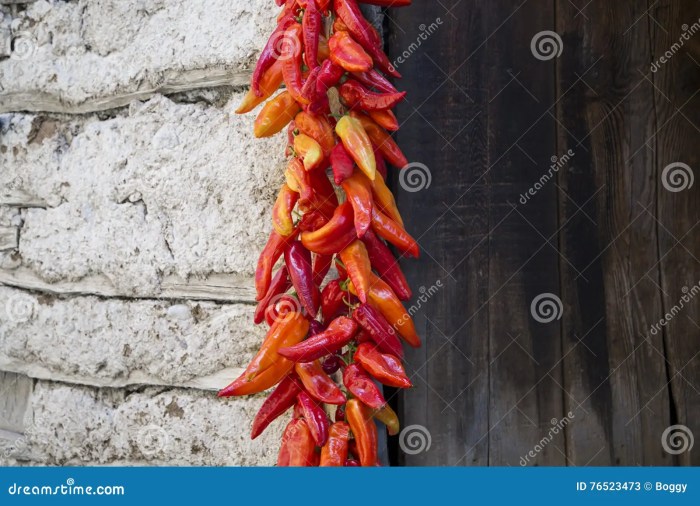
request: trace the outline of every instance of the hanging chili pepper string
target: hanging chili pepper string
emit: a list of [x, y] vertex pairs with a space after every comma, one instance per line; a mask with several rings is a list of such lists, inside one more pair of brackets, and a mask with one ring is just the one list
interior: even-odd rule
[[[258, 304], [254, 316], [255, 324], [266, 322], [270, 327], [261, 347], [242, 375], [218, 393], [222, 396], [250, 395], [274, 388], [255, 417], [250, 438], [256, 438], [275, 420], [293, 408], [292, 418], [284, 430], [277, 463], [281, 466], [378, 466], [376, 419], [385, 425], [390, 436], [400, 431], [398, 418], [387, 402], [376, 382], [403, 389], [412, 386], [403, 366], [403, 340], [415, 347], [421, 345], [412, 318], [401, 302], [411, 299], [411, 289], [387, 242], [405, 256], [419, 257], [419, 245], [407, 231], [386, 182], [388, 164], [400, 170], [409, 163], [389, 133], [400, 128], [392, 109], [406, 97], [386, 77], [400, 77], [381, 47], [381, 36], [362, 14], [359, 3], [388, 7], [410, 6], [411, 0], [275, 0], [281, 9], [277, 26], [265, 45], [253, 73], [251, 88], [235, 113], [244, 114], [264, 103], [253, 125], [255, 137], [269, 137], [287, 129], [285, 180], [272, 210], [272, 231], [258, 261], [255, 278]], [[338, 277], [325, 282], [333, 265]], [[333, 421], [323, 406], [335, 406]], [[275, 95], [282, 83], [286, 89]]]

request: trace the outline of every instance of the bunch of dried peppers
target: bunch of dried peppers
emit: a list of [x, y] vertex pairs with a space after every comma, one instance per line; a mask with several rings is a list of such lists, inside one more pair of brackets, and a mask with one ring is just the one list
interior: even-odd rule
[[[246, 113], [265, 102], [253, 126], [256, 137], [273, 136], [287, 127], [288, 139], [285, 179], [272, 212], [273, 230], [259, 260], [255, 278], [258, 304], [254, 318], [256, 324], [266, 322], [270, 328], [260, 349], [242, 375], [218, 393], [221, 397], [254, 394], [274, 387], [255, 418], [251, 435], [255, 439], [277, 418], [293, 407], [293, 417], [285, 429], [278, 459], [279, 466], [377, 466], [377, 430], [374, 419], [384, 423], [390, 435], [398, 434], [399, 422], [377, 383], [400, 388], [412, 386], [401, 361], [403, 354], [401, 338], [415, 348], [421, 345], [411, 318], [402, 302], [410, 299], [412, 293], [389, 245], [405, 256], [418, 257], [420, 248], [405, 229], [393, 196], [385, 183], [387, 164], [402, 169], [408, 162], [389, 132], [398, 130], [398, 122], [391, 109], [405, 97], [386, 77], [400, 77], [381, 48], [381, 37], [361, 13], [357, 0], [275, 0], [282, 7], [277, 26], [261, 54], [252, 78], [251, 88], [236, 113]], [[358, 0], [362, 3], [383, 6], [410, 6], [411, 0]], [[339, 276], [323, 285], [333, 265]], [[273, 276], [274, 267], [283, 256], [283, 262]], [[326, 412], [334, 405], [333, 422]], [[271, 99], [283, 83], [286, 88]]]

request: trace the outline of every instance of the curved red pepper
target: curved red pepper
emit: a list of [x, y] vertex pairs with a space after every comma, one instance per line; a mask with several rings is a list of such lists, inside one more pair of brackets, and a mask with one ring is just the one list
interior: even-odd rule
[[402, 151], [386, 130], [381, 127], [373, 120], [368, 116], [352, 109], [350, 115], [359, 121], [367, 135], [371, 140], [373, 144], [377, 146], [388, 163], [398, 168], [403, 168], [407, 166], [408, 162]]
[[367, 372], [381, 383], [385, 385], [400, 388], [410, 388], [412, 384], [406, 373], [401, 361], [394, 355], [381, 353], [372, 343], [364, 343], [359, 345], [354, 355], [354, 360], [358, 362]]
[[313, 280], [313, 271], [311, 261], [311, 253], [298, 241], [292, 241], [285, 250], [285, 262], [294, 288], [303, 306], [311, 317], [315, 318], [317, 314], [320, 301], [320, 292]]
[[403, 253], [414, 258], [418, 258], [420, 254], [420, 249], [416, 241], [399, 225], [379, 210], [373, 208], [372, 223], [372, 228], [378, 235], [393, 245]]
[[291, 287], [291, 283], [286, 266], [282, 266], [277, 272], [273, 278], [269, 288], [264, 297], [259, 301], [254, 314], [254, 323], [259, 324], [263, 322], [265, 318], [265, 311], [271, 303], [284, 293]]
[[277, 462], [277, 466], [282, 467], [309, 467], [315, 465], [315, 443], [311, 432], [305, 420], [301, 418], [293, 418], [286, 427], [282, 437], [282, 441]]
[[332, 379], [323, 371], [322, 366], [318, 360], [305, 363], [296, 363], [295, 370], [306, 390], [310, 395], [319, 401], [327, 404], [336, 405], [341, 405], [346, 402], [346, 398], [340, 389]]
[[405, 301], [410, 300], [412, 293], [407, 281], [399, 265], [398, 261], [391, 252], [387, 245], [370, 229], [363, 237], [362, 240], [365, 244], [370, 261], [373, 268], [379, 275], [392, 289], [400, 300]]
[[302, 73], [301, 69], [302, 59], [302, 49], [301, 45], [302, 37], [302, 26], [298, 23], [293, 23], [288, 27], [279, 43], [280, 47], [280, 59], [282, 62], [282, 68], [283, 78], [288, 91], [297, 103], [302, 105], [306, 105], [310, 103], [309, 99], [302, 94]]
[[297, 397], [301, 410], [317, 446], [323, 447], [328, 439], [329, 420], [324, 410], [305, 392], [301, 390]]
[[257, 295], [255, 299], [261, 300], [268, 291], [272, 277], [272, 270], [274, 265], [284, 252], [288, 243], [294, 240], [300, 229], [296, 229], [289, 237], [283, 237], [273, 229], [264, 248], [259, 258], [255, 275], [255, 283]]
[[365, 404], [373, 408], [378, 409], [387, 404], [379, 389], [369, 376], [359, 364], [353, 363], [346, 367], [343, 373], [343, 382], [347, 389], [356, 397]]
[[329, 354], [334, 353], [351, 341], [354, 336], [357, 329], [357, 324], [352, 320], [344, 316], [340, 316], [331, 322], [326, 330], [312, 337], [293, 346], [283, 348], [279, 350], [279, 354], [295, 362], [310, 362]]
[[313, 279], [314, 283], [318, 288], [322, 284], [330, 269], [333, 262], [333, 255], [324, 255], [314, 254], [313, 265]]
[[398, 120], [394, 113], [389, 109], [382, 110], [369, 110], [367, 111], [370, 117], [380, 126], [388, 131], [396, 131], [399, 129], [399, 125]]
[[342, 31], [336, 31], [329, 40], [330, 58], [333, 63], [350, 72], [363, 72], [372, 68], [372, 57], [365, 51], [361, 45], [356, 42], [348, 32]]
[[308, 68], [311, 69], [318, 67], [318, 56], [319, 38], [322, 26], [322, 19], [321, 14], [316, 4], [316, 0], [308, 0], [303, 4], [304, 12], [302, 22], [304, 50], [304, 60]]
[[345, 303], [343, 299], [349, 294], [341, 288], [341, 281], [338, 279], [334, 279], [327, 284], [324, 288], [321, 295], [321, 302], [322, 314], [325, 321], [331, 321], [341, 314], [345, 308]]
[[374, 69], [372, 69], [366, 72], [353, 72], [352, 75], [360, 82], [368, 88], [373, 88], [380, 92], [389, 93], [396, 93], [398, 91], [390, 81], [380, 73]]
[[383, 315], [377, 310], [368, 304], [364, 304], [357, 307], [353, 312], [352, 317], [358, 324], [383, 351], [390, 353], [399, 357], [403, 357], [403, 348], [395, 329], [391, 326]]
[[275, 230], [281, 235], [287, 237], [291, 235], [294, 231], [294, 223], [292, 213], [295, 206], [299, 198], [299, 193], [295, 192], [285, 183], [280, 190], [272, 211], [272, 223]]
[[275, 389], [267, 398], [256, 415], [252, 425], [251, 435], [251, 439], [255, 439], [275, 420], [295, 404], [298, 395], [302, 390], [298, 380], [292, 375], [287, 376]]
[[345, 69], [340, 66], [335, 64], [331, 59], [327, 59], [321, 64], [321, 68], [316, 83], [316, 90], [319, 95], [325, 95], [329, 89], [337, 84], [345, 73]]
[[277, 26], [269, 38], [259, 58], [253, 73], [251, 84], [252, 89], [257, 96], [264, 95], [260, 88], [260, 84], [263, 76], [267, 71], [275, 62], [279, 55], [277, 45], [280, 39], [286, 31], [289, 26], [296, 22], [292, 13], [288, 11], [279, 22]]
[[336, 208], [330, 221], [318, 230], [311, 232], [302, 232], [301, 237], [301, 241], [307, 249], [316, 253], [328, 255], [338, 253], [349, 244], [356, 239], [356, 235], [353, 218], [353, 211], [352, 206], [349, 202], [345, 202]]
[[339, 92], [341, 97], [345, 103], [349, 108], [359, 108], [368, 111], [391, 109], [405, 98], [407, 92], [387, 93], [376, 93], [368, 90], [360, 83], [352, 79], [349, 79], [339, 87]]

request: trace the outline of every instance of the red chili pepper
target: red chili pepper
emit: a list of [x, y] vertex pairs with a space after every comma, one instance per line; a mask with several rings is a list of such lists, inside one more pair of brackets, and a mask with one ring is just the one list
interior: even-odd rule
[[265, 311], [271, 303], [284, 293], [291, 287], [291, 283], [286, 266], [282, 266], [277, 272], [273, 278], [269, 288], [264, 297], [259, 301], [254, 314], [254, 323], [259, 324], [263, 322], [265, 318]]
[[346, 418], [355, 439], [356, 447], [355, 452], [363, 467], [373, 467], [377, 465], [377, 430], [370, 410], [357, 399], [350, 399], [346, 406]]
[[[309, 171], [309, 178], [314, 191], [315, 196], [314, 200], [311, 204], [311, 208], [315, 209], [321, 212], [327, 219], [331, 219], [335, 212], [338, 205], [338, 199], [334, 188], [326, 175], [325, 171], [319, 170]], [[315, 252], [321, 253], [319, 250]]]
[[268, 291], [272, 277], [272, 270], [274, 265], [284, 252], [288, 243], [294, 240], [299, 231], [297, 228], [289, 237], [282, 236], [273, 229], [266, 244], [259, 258], [255, 275], [255, 283], [257, 295], [256, 299], [261, 300]]
[[403, 253], [414, 258], [418, 258], [420, 254], [420, 249], [417, 243], [403, 228], [380, 211], [374, 208], [372, 218], [372, 228], [378, 235], [389, 242]]
[[334, 0], [334, 10], [337, 15], [346, 25], [348, 30], [357, 41], [369, 54], [377, 67], [382, 71], [397, 78], [402, 76], [396, 70], [390, 62], [388, 58], [381, 48], [381, 38], [372, 25], [363, 16], [355, 0]]
[[341, 282], [338, 278], [328, 283], [324, 288], [321, 295], [321, 301], [322, 313], [325, 321], [331, 321], [341, 314], [345, 308], [345, 303], [343, 299], [349, 294], [341, 288]]
[[358, 172], [347, 178], [342, 183], [342, 187], [345, 192], [348, 201], [353, 206], [354, 221], [357, 237], [362, 238], [370, 228], [372, 221], [373, 202], [372, 183], [364, 174]]
[[320, 66], [317, 66], [307, 73], [301, 89], [301, 94], [307, 99], [308, 103], [304, 105], [304, 108], [310, 111], [318, 109], [321, 105], [317, 103], [324, 97], [317, 92], [316, 85], [318, 77], [320, 73]]
[[376, 161], [370, 138], [359, 120], [353, 117], [345, 115], [341, 118], [336, 125], [335, 130], [342, 143], [347, 152], [370, 180], [374, 180], [376, 175]]
[[322, 148], [324, 156], [329, 157], [336, 144], [334, 129], [326, 117], [302, 111], [295, 118], [295, 124], [299, 131], [315, 140]]
[[286, 427], [282, 437], [282, 442], [277, 462], [277, 466], [282, 467], [309, 467], [314, 465], [315, 461], [315, 443], [310, 429], [305, 420], [301, 418], [293, 418]]
[[371, 305], [380, 312], [399, 334], [403, 338], [413, 347], [420, 347], [421, 342], [420, 338], [417, 334], [413, 320], [391, 288], [382, 280], [373, 274], [371, 278], [369, 299]]
[[318, 67], [318, 56], [319, 38], [322, 27], [322, 17], [315, 0], [308, 0], [303, 5], [305, 10], [304, 11], [302, 23], [303, 30], [304, 60], [308, 68], [311, 69]]
[[256, 118], [254, 124], [254, 134], [256, 138], [268, 137], [272, 136], [283, 130], [301, 109], [299, 105], [288, 91], [283, 91], [265, 104]]
[[258, 96], [262, 96], [261, 83], [263, 76], [267, 71], [277, 60], [279, 54], [277, 46], [279, 40], [283, 35], [289, 26], [296, 22], [292, 13], [288, 12], [279, 22], [277, 26], [269, 38], [258, 60], [252, 76], [251, 87], [254, 93]]
[[311, 232], [303, 232], [301, 235], [301, 241], [307, 249], [316, 253], [328, 255], [338, 253], [349, 244], [356, 239], [356, 234], [354, 226], [352, 205], [348, 202], [345, 202], [336, 208], [335, 212], [329, 222], [318, 230]]
[[305, 419], [317, 446], [323, 447], [328, 439], [329, 420], [324, 410], [316, 404], [316, 403], [305, 391], [300, 391], [297, 397], [300, 406]]
[[355, 78], [367, 87], [376, 89], [378, 91], [386, 93], [396, 93], [398, 91], [390, 81], [380, 73], [374, 69], [372, 69], [366, 72], [356, 72], [352, 74]]
[[356, 240], [340, 252], [339, 255], [347, 270], [347, 272], [356, 290], [358, 298], [362, 303], [366, 303], [369, 290], [370, 279], [372, 268], [365, 245], [360, 240]]
[[381, 152], [377, 146], [373, 144], [373, 150], [375, 157], [377, 169], [377, 172], [381, 175], [383, 180], [386, 180], [388, 172], [386, 163], [383, 156]]
[[314, 254], [313, 265], [313, 279], [314, 283], [318, 288], [322, 284], [330, 269], [333, 262], [333, 255], [324, 255]]
[[311, 362], [295, 364], [295, 370], [308, 393], [317, 400], [324, 403], [334, 405], [341, 405], [346, 402], [346, 398], [340, 389], [336, 384], [323, 370], [320, 362], [317, 360]]
[[284, 253], [286, 265], [294, 288], [303, 306], [311, 317], [315, 318], [317, 314], [320, 301], [320, 292], [313, 280], [313, 273], [311, 261], [311, 253], [298, 241], [293, 241], [288, 246]]
[[390, 109], [385, 109], [383, 110], [369, 110], [367, 111], [370, 117], [380, 126], [385, 129], [389, 131], [397, 131], [399, 127], [398, 119]]
[[356, 397], [366, 405], [376, 409], [381, 408], [386, 402], [378, 387], [359, 364], [354, 363], [347, 366], [343, 373], [343, 382], [347, 389]]
[[309, 136], [302, 133], [296, 135], [294, 141], [294, 150], [303, 161], [304, 168], [309, 171], [319, 167], [323, 163], [324, 157], [323, 150], [319, 143]]
[[315, 195], [310, 178], [301, 160], [295, 157], [290, 160], [284, 173], [287, 186], [291, 189], [299, 194], [299, 199], [298, 201], [300, 206], [309, 205], [313, 200]]
[[398, 417], [392, 408], [391, 408], [388, 403], [386, 405], [378, 410], [373, 410], [373, 416], [385, 425], [390, 436], [398, 435], [400, 431], [400, 423]]
[[276, 419], [284, 413], [296, 403], [297, 396], [302, 390], [298, 380], [291, 374], [286, 377], [282, 381], [268, 397], [263, 404], [257, 414], [253, 422], [251, 434], [251, 439], [255, 439]]
[[345, 70], [340, 66], [333, 63], [331, 59], [327, 59], [321, 64], [321, 68], [316, 83], [316, 90], [319, 95], [325, 95], [329, 89], [337, 84], [341, 79], [345, 72]]
[[307, 105], [310, 101], [302, 94], [302, 73], [301, 69], [302, 61], [302, 26], [298, 23], [294, 23], [288, 27], [280, 43], [280, 59], [283, 63], [282, 66], [283, 78], [288, 91], [297, 103], [303, 105]]
[[275, 230], [282, 236], [289, 237], [294, 231], [294, 222], [292, 212], [299, 198], [299, 194], [293, 190], [285, 183], [279, 192], [278, 197], [273, 207], [272, 216], [272, 223]]
[[368, 304], [364, 304], [357, 307], [353, 312], [352, 317], [364, 331], [368, 334], [372, 341], [378, 345], [382, 351], [395, 355], [399, 357], [403, 357], [403, 348], [401, 342], [394, 329], [380, 312]]
[[343, 31], [336, 31], [329, 40], [330, 60], [335, 64], [347, 71], [352, 72], [364, 72], [372, 68], [372, 58], [363, 48], [363, 47], [354, 40], [350, 33]]
[[397, 260], [382, 240], [371, 229], [363, 236], [362, 240], [366, 246], [368, 255], [372, 266], [383, 280], [390, 286], [400, 300], [405, 301], [410, 300], [412, 293], [407, 281], [401, 269]]
[[349, 442], [350, 428], [347, 423], [341, 421], [337, 421], [330, 427], [328, 440], [321, 452], [320, 467], [343, 467], [347, 459]]
[[359, 345], [354, 355], [354, 360], [360, 364], [367, 372], [381, 383], [385, 385], [400, 388], [409, 388], [413, 385], [406, 374], [403, 366], [398, 358], [394, 355], [381, 353], [372, 343], [364, 343]]
[[390, 93], [376, 93], [368, 90], [360, 83], [352, 79], [349, 79], [341, 85], [339, 89], [340, 96], [349, 108], [357, 108], [368, 111], [384, 110], [393, 108], [397, 104], [405, 98], [406, 92]]
[[331, 166], [334, 176], [334, 180], [337, 185], [341, 185], [345, 180], [353, 175], [355, 164], [353, 160], [347, 152], [342, 143], [337, 143], [331, 152], [330, 157]]
[[359, 121], [370, 140], [377, 146], [388, 163], [398, 168], [403, 168], [407, 166], [408, 162], [405, 156], [394, 140], [391, 137], [388, 132], [381, 127], [368, 116], [357, 111], [352, 110], [350, 115]]
[[259, 88], [260, 96], [251, 88], [246, 94], [239, 106], [235, 111], [236, 114], [244, 114], [251, 111], [260, 104], [272, 96], [280, 87], [283, 81], [282, 72], [282, 67], [281, 63], [278, 59], [263, 75], [259, 84]]
[[344, 316], [340, 316], [331, 322], [326, 330], [308, 339], [293, 346], [283, 348], [279, 350], [279, 354], [295, 362], [309, 362], [335, 352], [340, 349], [352, 340], [357, 329], [357, 324], [352, 320]]
[[306, 212], [300, 221], [298, 227], [300, 231], [313, 231], [317, 230], [323, 226], [329, 221], [327, 217], [321, 212], [317, 210], [311, 210]]

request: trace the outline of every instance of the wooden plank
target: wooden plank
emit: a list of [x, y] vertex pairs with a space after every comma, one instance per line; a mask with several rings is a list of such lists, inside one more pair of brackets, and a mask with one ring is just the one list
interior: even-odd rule
[[[689, 301], [682, 299], [692, 294], [692, 287], [700, 284], [700, 230], [698, 219], [700, 215], [700, 149], [697, 142], [700, 129], [700, 95], [698, 91], [698, 63], [700, 59], [700, 45], [697, 33], [688, 42], [684, 37], [684, 26], [689, 27], [700, 18], [700, 4], [691, 0], [667, 1], [662, 1], [650, 14], [654, 16], [660, 26], [653, 22], [648, 23], [651, 34], [651, 53], [655, 60], [682, 41], [684, 46], [649, 77], [654, 86], [652, 91], [655, 109], [654, 125], [655, 135], [649, 142], [655, 154], [658, 204], [656, 223], [660, 261], [660, 281], [663, 310], [658, 319], [682, 305], [679, 312], [663, 330], [664, 348], [654, 351], [667, 357], [667, 378], [670, 383], [671, 418], [669, 423], [685, 425], [695, 435], [696, 445], [700, 436], [700, 304], [697, 298]], [[678, 162], [686, 164], [677, 175], [686, 174], [679, 185], [668, 185], [676, 189], [689, 185], [689, 167], [695, 179], [693, 186], [677, 192], [668, 191], [664, 185], [663, 168]], [[678, 464], [700, 466], [700, 451], [684, 451], [677, 456]]]
[[20, 207], [27, 208], [46, 208], [47, 204], [44, 200], [29, 194], [21, 190], [7, 189], [3, 189], [0, 195], [0, 206]]
[[[430, 294], [432, 287], [438, 286], [437, 292], [421, 305], [414, 318], [423, 342], [423, 348], [407, 351], [408, 370], [416, 387], [404, 393], [398, 406], [403, 426], [422, 426], [403, 433], [405, 451], [399, 449], [397, 462], [408, 465], [487, 465], [489, 452], [489, 391], [489, 322], [488, 307], [482, 307], [488, 299], [489, 187], [479, 179], [488, 163], [488, 138], [486, 110], [489, 98], [487, 86], [488, 70], [492, 63], [482, 42], [489, 36], [486, 12], [492, 2], [478, 0], [462, 4], [452, 17], [428, 2], [415, 2], [410, 8], [393, 10], [389, 43], [390, 57], [397, 58], [416, 42], [420, 24], [430, 26], [439, 17], [442, 24], [397, 69], [409, 78], [401, 80], [400, 87], [408, 92], [408, 99], [397, 108], [402, 126], [397, 139], [411, 162], [427, 164], [432, 180], [430, 186], [418, 192], [408, 192], [401, 187], [396, 170], [392, 171], [393, 187], [410, 232], [417, 238], [423, 250], [421, 259], [400, 262], [416, 295], [420, 296], [421, 285]], [[421, 431], [425, 442], [430, 434], [431, 445], [420, 444]], [[415, 435], [416, 447], [409, 446], [411, 433]], [[474, 53], [467, 62], [464, 57]]]
[[566, 262], [561, 262], [564, 309], [564, 347], [565, 387], [572, 397], [565, 399], [566, 407], [576, 412], [576, 421], [567, 432], [567, 457], [574, 465], [662, 465], [672, 463], [672, 457], [660, 450], [660, 437], [670, 420], [664, 356], [652, 350], [662, 348], [661, 338], [648, 333], [651, 317], [661, 313], [658, 273], [657, 229], [654, 218], [644, 209], [654, 209], [657, 171], [653, 152], [644, 145], [653, 132], [652, 87], [645, 77], [649, 72], [648, 20], [645, 15], [647, 4], [618, 2], [594, 2], [585, 7], [559, 0], [557, 4], [557, 32], [561, 33], [565, 49], [558, 63], [559, 102], [557, 110], [561, 151], [571, 149], [575, 154], [571, 168], [558, 174], [562, 198], [560, 243]]
[[98, 112], [127, 106], [131, 102], [135, 100], [147, 100], [157, 93], [166, 95], [181, 92], [225, 86], [244, 87], [249, 85], [252, 71], [236, 69], [209, 68], [180, 71], [168, 71], [163, 77], [163, 83], [156, 87], [137, 91], [93, 98], [82, 102], [71, 102], [58, 95], [52, 93], [36, 92], [6, 93], [0, 96], [0, 113], [17, 112], [42, 112], [66, 114], [82, 114]]
[[25, 268], [16, 269], [0, 269], [0, 284], [35, 291], [57, 295], [92, 295], [102, 297], [112, 297], [149, 298], [180, 300], [203, 300], [221, 302], [255, 304], [255, 297], [254, 284], [251, 277], [229, 274], [211, 274], [204, 279], [192, 278], [187, 280], [175, 275], [165, 276], [160, 284], [161, 291], [148, 297], [136, 297], [132, 294], [127, 294], [119, 291], [106, 276], [95, 275], [86, 277], [76, 281], [65, 281], [54, 283], [49, 283], [40, 278], [32, 270]]
[[490, 378], [489, 415], [489, 465], [564, 465], [565, 435], [549, 433], [564, 415], [562, 401], [566, 395], [561, 386], [561, 348], [560, 321], [553, 317], [551, 322], [537, 322], [531, 314], [531, 304], [536, 297], [548, 294], [537, 305], [537, 315], [543, 314], [542, 305], [559, 294], [558, 253], [556, 249], [557, 213], [557, 193], [554, 184], [545, 185], [534, 198], [522, 204], [519, 197], [537, 183], [550, 167], [552, 156], [557, 155], [555, 124], [547, 113], [556, 99], [554, 87], [555, 61], [535, 59], [528, 42], [537, 31], [550, 29], [554, 24], [554, 6], [543, 2], [525, 3], [516, 10], [510, 1], [498, 0], [489, 2], [487, 27], [492, 36], [485, 45], [490, 71], [487, 81], [490, 95], [488, 107], [489, 147], [488, 166], [481, 167], [489, 193], [489, 291], [488, 295]]
[[33, 386], [32, 380], [26, 376], [0, 370], [0, 430], [21, 433], [24, 429], [24, 419]]
[[17, 227], [12, 227], [0, 226], [0, 251], [16, 249], [18, 245], [18, 231]]

